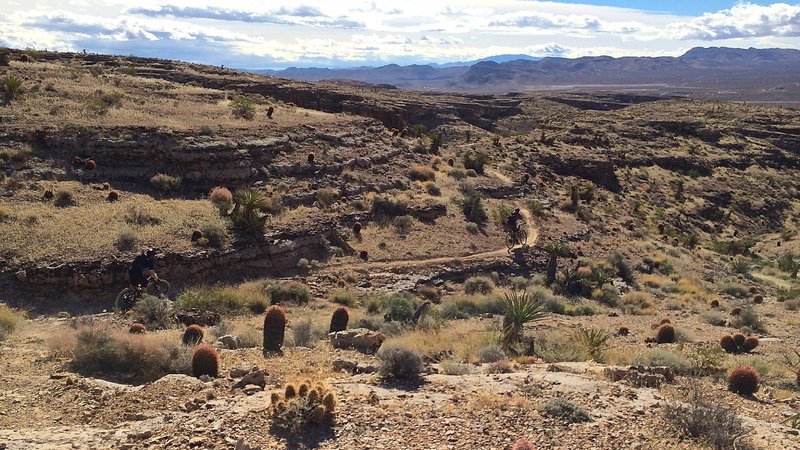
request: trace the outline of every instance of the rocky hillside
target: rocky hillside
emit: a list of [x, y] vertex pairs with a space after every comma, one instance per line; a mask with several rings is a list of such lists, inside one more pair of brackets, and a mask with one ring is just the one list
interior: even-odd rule
[[[624, 93], [477, 95], [431, 93], [340, 83], [307, 83], [180, 62], [116, 56], [13, 51], [0, 52], [6, 104], [0, 114], [0, 448], [404, 448], [465, 448], [524, 449], [523, 439], [540, 448], [800, 448], [799, 328], [800, 210], [800, 114], [794, 109]], [[128, 312], [116, 294], [128, 284], [127, 267], [143, 247], [158, 247], [157, 270], [173, 287], [166, 295], [141, 295]], [[506, 218], [520, 207], [525, 238], [507, 233]], [[719, 65], [740, 58], [726, 53]]]

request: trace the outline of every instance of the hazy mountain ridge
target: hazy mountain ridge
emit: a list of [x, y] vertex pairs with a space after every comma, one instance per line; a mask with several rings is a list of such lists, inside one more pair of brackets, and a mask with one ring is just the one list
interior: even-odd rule
[[387, 84], [403, 88], [479, 93], [500, 93], [531, 90], [588, 90], [629, 89], [662, 95], [682, 95], [705, 98], [787, 104], [792, 105], [800, 104], [800, 50], [710, 47], [692, 49], [678, 57], [618, 57], [602, 56], [573, 58], [548, 57], [544, 58], [507, 59], [516, 55], [504, 55], [462, 66], [400, 65], [392, 64], [379, 67], [362, 67], [349, 69], [291, 68], [281, 71], [258, 71], [271, 75], [305, 81], [336, 80], [351, 80], [375, 84]]

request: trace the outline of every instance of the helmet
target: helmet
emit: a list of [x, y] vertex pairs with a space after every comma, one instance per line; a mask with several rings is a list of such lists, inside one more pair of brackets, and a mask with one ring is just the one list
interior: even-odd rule
[[520, 208], [517, 208], [513, 211], [516, 213], [520, 213]]
[[146, 251], [146, 256], [151, 258], [155, 256], [156, 254], [156, 249], [154, 248], [148, 248]]

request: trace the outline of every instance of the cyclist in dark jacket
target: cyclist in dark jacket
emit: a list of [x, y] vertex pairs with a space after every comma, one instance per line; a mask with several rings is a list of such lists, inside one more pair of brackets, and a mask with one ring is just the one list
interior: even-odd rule
[[150, 278], [158, 279], [155, 269], [155, 257], [156, 253], [155, 249], [150, 248], [140, 254], [135, 258], [128, 271], [131, 287], [138, 286], [146, 286]]
[[521, 213], [520, 208], [516, 208], [512, 214], [508, 217], [506, 222], [509, 232], [515, 232], [519, 230], [519, 223], [523, 218]]

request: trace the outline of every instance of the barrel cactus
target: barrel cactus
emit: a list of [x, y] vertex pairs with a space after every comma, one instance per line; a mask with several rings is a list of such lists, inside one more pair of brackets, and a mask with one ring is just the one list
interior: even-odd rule
[[202, 340], [204, 336], [204, 330], [200, 325], [194, 324], [186, 328], [182, 337], [182, 341], [184, 345], [189, 345], [193, 346], [199, 344]]
[[219, 368], [219, 357], [216, 349], [210, 345], [206, 344], [200, 344], [194, 350], [192, 356], [192, 372], [193, 376], [198, 377], [205, 375], [216, 378], [218, 376]]
[[752, 395], [758, 390], [760, 378], [757, 372], [751, 367], [742, 365], [733, 370], [728, 379], [728, 389], [733, 392], [744, 395]]
[[331, 319], [329, 332], [333, 332], [344, 331], [347, 327], [349, 319], [349, 313], [345, 307], [340, 307], [334, 311]]
[[271, 351], [276, 352], [280, 351], [283, 344], [287, 319], [285, 312], [279, 305], [273, 305], [268, 310], [264, 318], [263, 337], [263, 347], [265, 352]]

